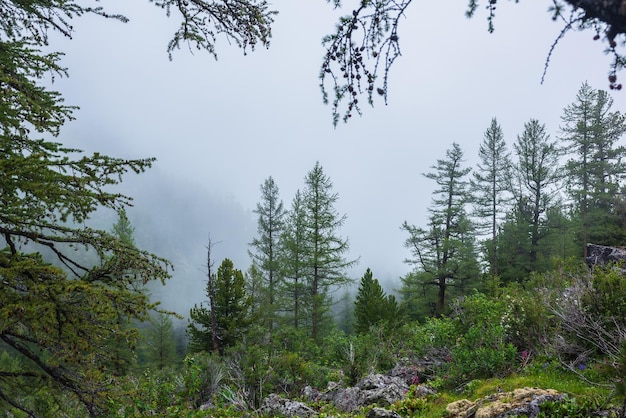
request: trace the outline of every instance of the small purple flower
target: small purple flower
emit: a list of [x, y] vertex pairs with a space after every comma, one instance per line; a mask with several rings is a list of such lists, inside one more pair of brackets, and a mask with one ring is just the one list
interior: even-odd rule
[[580, 363], [578, 366], [578, 369], [581, 370], [581, 371], [586, 369], [586, 365], [584, 363]]

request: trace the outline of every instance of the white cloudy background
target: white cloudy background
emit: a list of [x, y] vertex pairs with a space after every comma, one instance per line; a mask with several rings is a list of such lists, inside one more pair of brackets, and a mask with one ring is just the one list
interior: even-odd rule
[[[200, 51], [178, 50], [170, 63], [165, 47], [177, 23], [147, 1], [137, 2], [114, 0], [103, 4], [108, 11], [126, 14], [131, 20], [125, 24], [92, 16], [76, 20], [74, 40], [55, 38], [51, 46], [66, 53], [63, 63], [69, 68], [70, 78], [55, 81], [54, 87], [63, 93], [67, 103], [82, 107], [58, 139], [65, 144], [124, 158], [157, 157], [155, 168], [140, 176], [130, 176], [121, 189], [135, 197], [135, 207], [129, 210], [139, 245], [171, 259], [175, 264], [174, 279], [157, 294], [167, 306], [185, 314], [190, 306], [204, 299], [204, 262], [208, 237], [220, 242], [213, 251], [218, 263], [227, 256], [243, 271], [249, 266], [248, 245], [256, 232], [256, 218], [252, 212], [260, 198], [259, 186], [270, 175], [277, 181], [286, 208], [308, 172], [318, 160], [339, 194], [338, 211], [348, 216], [341, 234], [351, 240], [350, 258], [360, 257], [360, 264], [349, 273], [357, 280], [369, 266], [388, 289], [399, 286], [399, 278], [410, 270], [403, 261], [409, 254], [402, 244], [406, 236], [399, 228], [404, 220], [417, 225], [425, 225], [433, 184], [422, 176], [455, 141], [463, 147], [468, 165], [476, 164], [478, 147], [493, 116], [499, 120], [509, 146], [530, 118], [540, 119], [553, 137], [557, 137], [562, 109], [574, 100], [577, 90], [586, 79], [594, 88], [608, 88], [609, 59], [591, 32], [568, 34], [555, 49], [544, 84], [539, 83], [548, 51], [564, 25], [552, 21], [547, 11], [550, 1], [503, 2], [498, 8], [495, 34], [488, 34], [485, 9], [470, 21], [464, 17], [467, 0], [436, 1], [414, 0], [399, 31], [402, 53], [392, 70], [388, 106], [379, 101], [374, 108], [364, 107], [365, 115], [333, 129], [330, 107], [322, 104], [318, 76], [323, 51], [320, 38], [332, 31], [339, 13], [323, 0], [276, 0], [273, 5], [281, 12], [276, 18], [271, 46], [246, 55], [225, 41], [218, 44], [219, 61]], [[615, 109], [626, 110], [626, 92], [614, 94]], [[344, 13], [352, 11], [348, 1]]]

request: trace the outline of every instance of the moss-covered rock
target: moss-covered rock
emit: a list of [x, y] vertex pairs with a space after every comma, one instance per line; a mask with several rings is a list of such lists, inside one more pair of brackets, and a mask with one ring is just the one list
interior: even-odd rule
[[537, 417], [539, 413], [541, 404], [550, 401], [561, 401], [565, 399], [566, 395], [554, 390], [524, 387], [510, 392], [503, 392], [494, 394], [480, 399], [473, 402], [466, 399], [459, 400], [448, 405], [446, 409], [449, 418], [503, 418], [511, 416], [527, 416], [531, 418]]

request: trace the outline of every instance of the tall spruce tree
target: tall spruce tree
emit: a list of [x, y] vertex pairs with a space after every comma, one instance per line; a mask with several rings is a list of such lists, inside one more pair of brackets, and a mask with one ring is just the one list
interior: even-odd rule
[[565, 166], [568, 191], [574, 203], [579, 226], [581, 248], [585, 257], [588, 242], [610, 245], [620, 245], [625, 237], [620, 226], [619, 216], [615, 211], [615, 199], [620, 187], [620, 182], [626, 173], [626, 147], [616, 144], [626, 131], [625, 115], [617, 111], [611, 111], [613, 101], [606, 91], [593, 89], [586, 81], [578, 91], [575, 101], [563, 110], [561, 132], [561, 138], [566, 142], [570, 157]]
[[341, 287], [350, 284], [352, 280], [346, 276], [346, 269], [355, 264], [357, 260], [347, 261], [344, 256], [349, 251], [349, 241], [338, 235], [338, 231], [346, 219], [346, 215], [339, 215], [334, 206], [338, 199], [338, 194], [332, 192], [332, 183], [330, 179], [324, 172], [320, 164], [316, 162], [315, 167], [305, 176], [305, 188], [303, 194], [305, 247], [307, 251], [305, 256], [307, 272], [306, 278], [310, 301], [311, 335], [315, 341], [319, 341], [323, 325], [328, 319], [328, 309], [332, 302], [331, 292], [336, 291]]
[[224, 259], [218, 269], [215, 278], [211, 282], [213, 287], [211, 290], [207, 285], [207, 295], [210, 300], [209, 307], [194, 305], [190, 312], [190, 320], [188, 331], [190, 339], [189, 348], [191, 352], [208, 351], [214, 350], [216, 342], [219, 354], [223, 354], [225, 349], [234, 345], [241, 341], [245, 332], [250, 324], [249, 310], [252, 300], [246, 292], [246, 282], [242, 270], [235, 269], [232, 260]]
[[256, 302], [261, 306], [260, 312], [262, 312], [264, 322], [270, 332], [276, 320], [275, 316], [277, 292], [280, 282], [280, 269], [279, 240], [284, 228], [285, 211], [279, 196], [279, 189], [271, 176], [261, 186], [261, 200], [254, 211], [258, 216], [257, 225], [257, 235], [250, 244], [249, 254], [255, 268], [254, 272], [260, 276], [261, 285], [257, 296], [261, 299]]
[[462, 167], [463, 161], [463, 153], [459, 145], [454, 143], [451, 149], [446, 151], [446, 159], [441, 159], [432, 167], [435, 171], [424, 176], [435, 181], [438, 187], [434, 190], [428, 226], [424, 229], [404, 222], [402, 227], [409, 235], [404, 244], [411, 252], [413, 257], [404, 261], [415, 267], [415, 271], [403, 279], [403, 293], [417, 295], [419, 291], [408, 289], [408, 287], [433, 287], [437, 290], [432, 314], [440, 314], [444, 312], [448, 290], [453, 288], [462, 293], [469, 289], [469, 283], [478, 279], [479, 270], [475, 252], [475, 229], [466, 212], [466, 207], [470, 201], [469, 185], [467, 177], [471, 169]]
[[484, 133], [484, 137], [479, 149], [479, 157], [480, 161], [472, 174], [471, 185], [474, 207], [474, 214], [477, 220], [477, 227], [489, 234], [490, 238], [485, 242], [486, 258], [489, 264], [489, 273], [494, 276], [498, 276], [498, 259], [497, 236], [500, 223], [505, 212], [504, 207], [510, 200], [510, 177], [511, 165], [510, 154], [507, 149], [502, 130], [496, 119], [493, 118], [489, 127]]

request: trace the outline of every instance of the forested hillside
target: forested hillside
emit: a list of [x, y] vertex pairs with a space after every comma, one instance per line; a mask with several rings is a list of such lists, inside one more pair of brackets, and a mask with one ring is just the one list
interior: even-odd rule
[[[253, 211], [257, 228], [250, 241], [239, 243], [248, 260], [216, 256], [219, 242], [206, 230], [207, 240], [197, 247], [206, 260], [196, 279], [205, 284], [201, 300], [175, 312], [162, 308], [157, 290], [173, 276], [183, 243], [174, 239], [146, 245], [152, 249], [164, 248], [177, 259], [169, 260], [138, 245], [137, 236], [156, 237], [150, 227], [170, 231], [192, 219], [191, 202], [177, 201], [176, 216], [132, 224], [129, 212], [134, 199], [120, 190], [123, 178], [149, 170], [155, 158], [118, 158], [65, 146], [61, 131], [78, 113], [49, 83], [68, 75], [59, 52], [50, 52], [51, 34], [73, 37], [73, 19], [89, 15], [124, 22], [125, 16], [67, 1], [0, 1], [0, 356], [0, 413], [9, 417], [107, 417], [394, 416], [471, 416], [491, 402], [501, 409], [481, 416], [626, 416], [626, 278], [624, 271], [626, 232], [626, 115], [613, 104], [622, 87], [617, 76], [625, 64], [617, 41], [624, 37], [623, 2], [552, 2], [551, 16], [566, 25], [559, 37], [571, 30], [592, 31], [606, 46], [612, 60], [607, 91], [584, 82], [563, 101], [559, 126], [548, 126], [536, 115], [530, 115], [520, 132], [505, 132], [497, 117], [487, 120], [475, 165], [469, 165], [466, 151], [453, 138], [443, 155], [433, 155], [429, 167], [418, 167], [433, 188], [421, 197], [428, 216], [417, 220], [411, 207], [397, 227], [405, 234], [406, 270], [394, 289], [385, 289], [366, 259], [350, 255], [351, 241], [343, 230], [351, 214], [339, 209], [344, 188], [336, 187], [321, 159], [291, 174], [303, 180], [293, 195], [283, 196], [275, 177], [259, 178], [259, 199]], [[321, 42], [326, 51], [320, 67], [321, 99], [332, 107], [331, 126], [362, 113], [362, 102], [387, 101], [389, 70], [400, 54], [398, 25], [412, 1], [362, 1]], [[165, 1], [150, 2], [179, 19], [166, 51], [171, 55], [181, 47], [202, 50], [217, 59], [217, 40], [226, 40], [246, 52], [269, 45], [276, 11], [265, 1]], [[236, 157], [217, 154], [204, 161], [229, 160], [230, 167], [221, 180], [247, 168]], [[496, 15], [494, 0], [485, 4], [490, 32]], [[237, 205], [222, 205], [228, 208], [216, 214], [222, 224]], [[245, 225], [228, 230], [232, 237], [244, 236]], [[479, 2], [469, 1], [466, 16], [474, 16]], [[512, 402], [529, 398], [533, 411]], [[382, 212], [367, 221], [375, 225]]]

